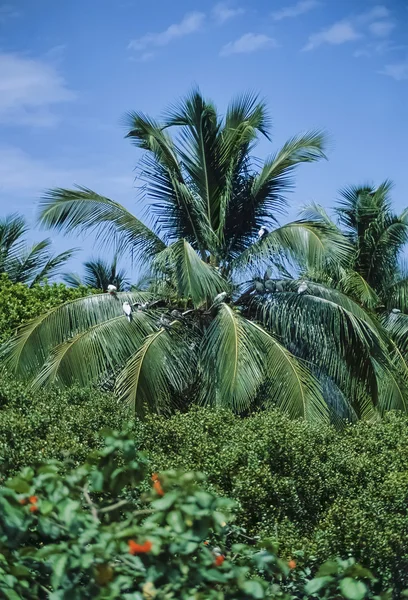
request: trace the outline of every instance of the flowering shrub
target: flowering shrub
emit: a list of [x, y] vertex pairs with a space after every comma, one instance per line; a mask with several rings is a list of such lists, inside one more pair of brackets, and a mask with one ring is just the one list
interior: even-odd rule
[[35, 471], [27, 467], [0, 489], [0, 597], [11, 599], [56, 599], [117, 598], [129, 599], [156, 598], [232, 599], [285, 597], [273, 587], [289, 573], [289, 565], [277, 558], [272, 542], [266, 541], [259, 547], [229, 542], [228, 536], [233, 530], [227, 525], [233, 505], [231, 501], [204, 491], [197, 485], [204, 479], [201, 474], [170, 472], [154, 475], [151, 490], [145, 494], [138, 489], [146, 471], [145, 458], [138, 454], [130, 437], [109, 432], [104, 448], [92, 454], [85, 464], [65, 475], [59, 474], [60, 464], [50, 461]]

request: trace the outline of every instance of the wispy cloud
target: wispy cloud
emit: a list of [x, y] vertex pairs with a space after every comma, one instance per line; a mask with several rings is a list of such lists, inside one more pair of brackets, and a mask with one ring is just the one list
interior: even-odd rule
[[308, 42], [303, 49], [303, 51], [310, 51], [324, 44], [338, 45], [358, 39], [361, 36], [350, 21], [339, 21], [329, 27], [309, 36]]
[[14, 6], [10, 4], [4, 4], [0, 5], [0, 23], [3, 23], [11, 19], [17, 18], [22, 16], [22, 14], [20, 10], [19, 10]]
[[385, 20], [387, 21], [375, 21], [369, 25], [369, 30], [374, 36], [381, 37], [388, 37], [392, 31], [395, 27], [395, 23], [391, 21]]
[[76, 95], [68, 87], [64, 79], [58, 72], [55, 66], [42, 60], [11, 53], [0, 53], [0, 122], [9, 124], [20, 125], [47, 126], [54, 125], [58, 119], [52, 111], [53, 105], [74, 100]]
[[47, 160], [35, 157], [18, 147], [6, 145], [0, 145], [0, 201], [11, 197], [28, 198], [32, 204], [33, 197], [40, 195], [46, 189], [53, 187], [71, 187], [75, 184], [84, 183], [95, 190], [104, 189], [107, 195], [126, 196], [134, 189], [134, 177], [130, 174], [125, 174], [120, 171], [120, 165], [84, 165], [84, 161], [75, 164], [66, 159], [57, 162], [53, 159]]
[[268, 48], [276, 47], [277, 45], [276, 41], [272, 38], [264, 34], [255, 34], [250, 32], [243, 35], [236, 40], [225, 45], [221, 50], [220, 55], [223, 56], [228, 56], [234, 54], [247, 53], [251, 53]]
[[402, 62], [391, 64], [386, 65], [380, 73], [387, 76], [392, 78], [397, 81], [408, 80], [408, 60]]
[[132, 40], [127, 47], [133, 50], [143, 50], [154, 47], [159, 47], [164, 46], [170, 43], [174, 40], [191, 34], [199, 30], [202, 26], [205, 20], [205, 14], [201, 12], [191, 12], [193, 13], [186, 14], [180, 22], [170, 25], [168, 28], [161, 32], [155, 33], [149, 33], [137, 39]]
[[301, 0], [294, 5], [293, 5], [282, 8], [282, 9], [272, 13], [272, 18], [277, 21], [287, 18], [294, 18], [306, 13], [318, 7], [321, 3], [317, 0]]
[[[339, 21], [320, 31], [309, 36], [308, 42], [302, 50], [309, 51], [323, 44], [339, 45], [347, 42], [351, 42], [366, 36], [373, 37], [384, 38], [389, 36], [395, 26], [394, 22], [390, 18], [390, 12], [387, 7], [381, 5], [377, 5], [362, 13], [352, 15]], [[369, 52], [365, 49], [361, 49], [356, 53], [360, 56], [365, 55]]]
[[356, 21], [360, 23], [367, 23], [372, 21], [381, 19], [386, 18], [390, 15], [389, 9], [383, 5], [377, 5], [365, 12], [361, 13], [356, 17]]
[[245, 9], [241, 7], [234, 8], [230, 7], [225, 3], [221, 2], [221, 3], [216, 4], [212, 10], [212, 16], [217, 24], [222, 24], [234, 18], [242, 15], [245, 13]]

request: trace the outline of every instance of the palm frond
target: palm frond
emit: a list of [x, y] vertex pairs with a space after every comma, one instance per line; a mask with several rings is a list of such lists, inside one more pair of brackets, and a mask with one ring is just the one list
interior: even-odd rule
[[74, 248], [65, 251], [55, 256], [49, 256], [48, 259], [42, 267], [40, 271], [36, 274], [30, 286], [32, 286], [46, 279], [52, 278], [59, 274], [62, 266], [65, 265], [68, 260], [70, 260], [79, 249], [78, 248]]
[[70, 301], [52, 309], [21, 327], [16, 336], [7, 342], [1, 349], [2, 362], [8, 369], [24, 379], [31, 379], [37, 375], [47, 360], [50, 352], [58, 346], [99, 323], [104, 322], [123, 314], [122, 309], [122, 303], [128, 300], [131, 304], [139, 302], [146, 302], [152, 298], [151, 294], [144, 292], [123, 292], [112, 296], [108, 294], [98, 294]]
[[91, 231], [97, 234], [97, 239], [105, 244], [112, 244], [116, 242], [117, 247], [120, 251], [129, 250], [138, 254], [142, 260], [148, 260], [165, 248], [164, 242], [150, 229], [121, 205], [84, 187], [71, 190], [58, 188], [53, 190], [49, 190], [40, 203], [40, 215], [39, 220], [42, 225], [69, 233], [74, 231], [85, 232]]
[[301, 416], [310, 419], [325, 420], [328, 416], [328, 410], [321, 395], [317, 381], [297, 359], [273, 337], [257, 324], [242, 317], [228, 305], [221, 304], [217, 316], [204, 335], [201, 360], [203, 364], [213, 366], [204, 373], [205, 383], [202, 394], [202, 401], [230, 408], [240, 411], [247, 410], [255, 400], [258, 394], [262, 394], [261, 401], [263, 405], [276, 405], [293, 417]]
[[176, 393], [182, 394], [191, 384], [195, 380], [196, 366], [196, 358], [191, 349], [195, 337], [192, 331], [188, 331], [181, 322], [176, 321], [168, 328], [162, 328], [146, 337], [140, 348], [129, 360], [117, 380], [116, 391], [120, 400], [128, 403], [134, 412], [142, 418], [146, 411], [165, 413], [172, 409], [172, 399]]
[[56, 347], [52, 352], [38, 375], [33, 382], [33, 387], [36, 388], [55, 383], [68, 386], [76, 382], [85, 387], [96, 381], [109, 372], [114, 372], [118, 366], [123, 366], [142, 344], [144, 339], [155, 330], [158, 319], [158, 315], [152, 311], [146, 312], [134, 311], [132, 320], [129, 322], [124, 314], [99, 323], [78, 334], [68, 341]]
[[181, 239], [170, 246], [156, 257], [154, 265], [159, 272], [170, 273], [174, 280], [175, 285], [181, 298], [187, 299], [191, 298], [194, 306], [200, 306], [207, 302], [211, 302], [217, 294], [228, 289], [228, 284], [221, 276], [218, 270], [202, 260], [191, 246], [186, 240]]
[[253, 267], [262, 264], [274, 257], [282, 255], [305, 267], [312, 265], [316, 268], [320, 268], [328, 264], [347, 264], [351, 249], [343, 237], [321, 223], [302, 221], [294, 221], [272, 231], [251, 245], [232, 262], [232, 268], [237, 269], [244, 269], [249, 266]]

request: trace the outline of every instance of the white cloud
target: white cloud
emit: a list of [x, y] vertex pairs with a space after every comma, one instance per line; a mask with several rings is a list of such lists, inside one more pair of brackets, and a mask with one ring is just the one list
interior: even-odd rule
[[225, 3], [220, 3], [215, 5], [212, 11], [213, 18], [218, 22], [216, 23], [222, 24], [227, 21], [231, 19], [244, 14], [245, 13], [245, 9], [241, 7], [234, 8], [228, 7]]
[[128, 46], [129, 49], [138, 50], [145, 50], [146, 48], [164, 46], [176, 39], [193, 33], [199, 30], [203, 24], [205, 19], [205, 14], [200, 12], [193, 12], [184, 16], [180, 23], [172, 24], [164, 31], [156, 33], [149, 33], [137, 39], [131, 41]]
[[385, 6], [381, 5], [377, 5], [368, 11], [360, 14], [357, 16], [357, 20], [361, 23], [365, 23], [370, 22], [376, 20], [387, 18], [389, 16], [390, 12]]
[[218, 24], [222, 24], [231, 19], [244, 14], [246, 10], [240, 7], [234, 8], [229, 7], [227, 4], [221, 2], [215, 5], [212, 11], [212, 15], [214, 19]]
[[374, 35], [378, 37], [387, 37], [395, 27], [395, 24], [391, 21], [375, 21], [369, 24], [369, 28], [370, 32]]
[[316, 48], [321, 45], [324, 44], [338, 45], [358, 39], [360, 35], [350, 21], [340, 21], [325, 29], [310, 36], [306, 45], [303, 49], [303, 51], [309, 51]]
[[276, 47], [277, 45], [275, 40], [264, 34], [246, 33], [236, 40], [227, 44], [221, 49], [220, 54], [222, 56], [228, 56], [232, 54], [246, 53], [250, 53], [270, 47]]
[[54, 66], [39, 59], [35, 59], [10, 53], [0, 53], [0, 122], [9, 124], [41, 126], [49, 126], [55, 124], [57, 119], [51, 110], [53, 106], [60, 103], [75, 100], [75, 94], [67, 86], [65, 81]]
[[133, 174], [125, 175], [114, 171], [111, 162], [108, 169], [104, 166], [84, 166], [82, 162], [74, 166], [71, 162], [67, 167], [67, 160], [57, 162], [51, 159], [47, 160], [35, 158], [21, 149], [13, 146], [0, 146], [0, 200], [8, 200], [12, 197], [24, 198], [29, 199], [31, 203], [43, 193], [45, 189], [56, 187], [72, 187], [76, 184], [84, 184], [96, 190], [103, 190], [108, 195], [120, 196], [125, 195], [130, 196], [134, 190], [134, 178]]
[[397, 81], [408, 80], [408, 59], [407, 61], [393, 64], [386, 65], [382, 71], [379, 72], [382, 74], [388, 76], [392, 78]]
[[297, 4], [283, 8], [280, 10], [272, 13], [272, 18], [278, 21], [287, 18], [294, 18], [301, 15], [306, 13], [318, 7], [321, 3], [317, 0], [300, 0]]

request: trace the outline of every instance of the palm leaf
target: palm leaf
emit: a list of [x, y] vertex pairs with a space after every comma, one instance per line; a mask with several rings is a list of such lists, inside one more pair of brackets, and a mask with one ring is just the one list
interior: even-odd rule
[[140, 348], [129, 360], [117, 380], [116, 391], [120, 400], [125, 401], [132, 407], [133, 412], [142, 417], [147, 410], [154, 412], [168, 412], [171, 408], [175, 393], [182, 394], [195, 378], [196, 366], [195, 354], [190, 350], [194, 337], [193, 332], [187, 330], [181, 323], [176, 321], [169, 329], [162, 328], [146, 337]]
[[179, 296], [186, 299], [190, 298], [195, 306], [199, 306], [213, 299], [217, 294], [228, 289], [227, 283], [221, 276], [217, 270], [202, 260], [200, 258], [187, 241], [182, 239], [170, 246], [156, 257], [155, 264], [156, 270], [164, 272], [169, 271], [173, 274], [174, 280]]
[[116, 243], [117, 247], [120, 251], [129, 250], [138, 254], [142, 260], [148, 260], [165, 248], [165, 244], [155, 233], [129, 212], [121, 205], [84, 187], [79, 187], [75, 190], [59, 189], [49, 190], [40, 203], [40, 223], [47, 227], [68, 232], [78, 231], [83, 232], [94, 231], [101, 242], [108, 244]]
[[85, 387], [96, 381], [109, 372], [114, 372], [118, 366], [123, 366], [128, 359], [136, 352], [143, 342], [144, 338], [155, 330], [158, 319], [157, 313], [137, 311], [133, 313], [131, 322], [129, 322], [124, 314], [100, 323], [88, 328], [71, 339], [55, 348], [34, 381], [32, 386], [36, 388], [56, 383], [68, 386], [76, 382]]
[[5, 344], [1, 350], [2, 360], [6, 367], [21, 377], [29, 379], [37, 375], [47, 360], [50, 352], [58, 346], [99, 323], [104, 322], [123, 314], [122, 303], [127, 300], [131, 303], [144, 302], [152, 298], [151, 294], [144, 292], [123, 292], [112, 296], [108, 294], [98, 294], [66, 302], [58, 307], [54, 307], [44, 314], [34, 319], [19, 329], [17, 335]]
[[204, 335], [201, 360], [203, 365], [213, 365], [204, 374], [206, 384], [203, 389], [202, 397], [205, 402], [226, 406], [240, 411], [248, 409], [262, 389], [264, 405], [275, 404], [292, 416], [302, 416], [308, 419], [327, 419], [328, 412], [315, 379], [281, 344], [258, 325], [242, 317], [228, 305], [222, 304], [216, 317]]

